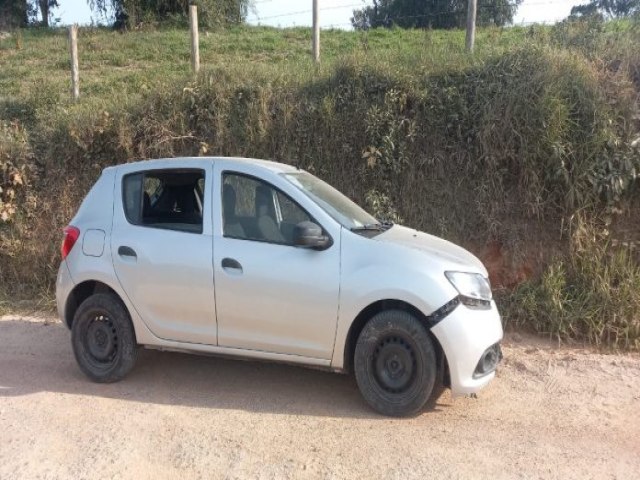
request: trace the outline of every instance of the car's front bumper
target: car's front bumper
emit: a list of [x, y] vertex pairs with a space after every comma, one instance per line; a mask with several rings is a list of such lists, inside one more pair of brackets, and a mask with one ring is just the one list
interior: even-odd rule
[[495, 371], [479, 376], [474, 374], [483, 355], [489, 348], [500, 342], [503, 336], [503, 331], [500, 316], [495, 304], [492, 300], [490, 309], [482, 310], [471, 309], [461, 304], [434, 326], [431, 330], [439, 342], [446, 357], [449, 369], [451, 389], [453, 395], [462, 395], [475, 393], [488, 384], [495, 376]]

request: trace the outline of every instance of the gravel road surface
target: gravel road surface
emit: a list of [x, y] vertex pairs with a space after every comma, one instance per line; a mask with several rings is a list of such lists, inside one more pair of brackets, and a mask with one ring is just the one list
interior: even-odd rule
[[410, 420], [379, 417], [362, 402], [353, 377], [294, 367], [142, 350], [134, 372], [121, 383], [106, 385], [90, 383], [77, 368], [70, 347], [70, 333], [56, 320], [47, 316], [26, 317], [6, 315], [0, 318], [0, 479], [98, 479], [221, 478], [365, 479], [458, 478], [640, 479], [640, 355], [604, 355], [581, 349], [554, 346], [534, 337], [511, 335], [504, 344], [505, 359], [495, 381], [475, 398], [451, 398], [447, 390], [432, 409]]

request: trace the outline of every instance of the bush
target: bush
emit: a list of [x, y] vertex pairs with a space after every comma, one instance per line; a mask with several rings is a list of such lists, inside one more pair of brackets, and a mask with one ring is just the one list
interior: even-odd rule
[[[21, 271], [23, 267], [30, 268], [34, 259], [25, 247], [30, 243], [31, 238], [29, 226], [34, 220], [36, 197], [31, 188], [32, 183], [37, 177], [32, 154], [29, 147], [25, 130], [17, 123], [10, 123], [0, 122], [0, 268], [0, 286], [10, 285], [22, 278]], [[51, 282], [47, 275], [43, 277], [44, 283]], [[38, 249], [38, 255], [42, 255], [42, 250]]]

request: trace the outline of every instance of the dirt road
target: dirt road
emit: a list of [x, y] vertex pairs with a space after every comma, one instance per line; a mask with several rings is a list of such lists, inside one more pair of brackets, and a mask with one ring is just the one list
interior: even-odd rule
[[110, 385], [91, 384], [76, 367], [70, 347], [69, 332], [53, 318], [0, 317], [0, 479], [117, 478], [350, 478], [601, 478], [640, 479], [640, 356], [603, 355], [567, 348], [555, 348], [534, 338], [510, 338], [505, 343], [505, 360], [497, 379], [476, 398], [451, 398], [447, 392], [438, 400], [436, 408], [412, 419], [390, 419], [376, 415], [362, 402], [352, 377], [287, 366], [147, 351], [142, 351], [136, 368], [125, 381]]

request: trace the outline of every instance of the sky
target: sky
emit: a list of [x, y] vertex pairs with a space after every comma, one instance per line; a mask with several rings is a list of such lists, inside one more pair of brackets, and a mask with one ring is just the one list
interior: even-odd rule
[[[281, 27], [298, 26], [310, 26], [312, 19], [311, 8], [313, 0], [255, 0], [255, 4], [248, 18], [249, 23]], [[550, 23], [564, 19], [568, 16], [572, 6], [587, 2], [587, 0], [524, 0], [517, 12], [514, 19], [514, 24], [527, 24], [535, 22]], [[320, 24], [322, 28], [350, 28], [350, 20], [353, 9], [372, 3], [371, 0], [319, 0], [320, 10]], [[66, 25], [74, 23], [87, 24], [93, 21], [101, 21], [100, 17], [91, 12], [88, 6], [87, 0], [58, 0], [61, 6], [53, 11], [54, 18], [60, 18], [61, 24]]]

